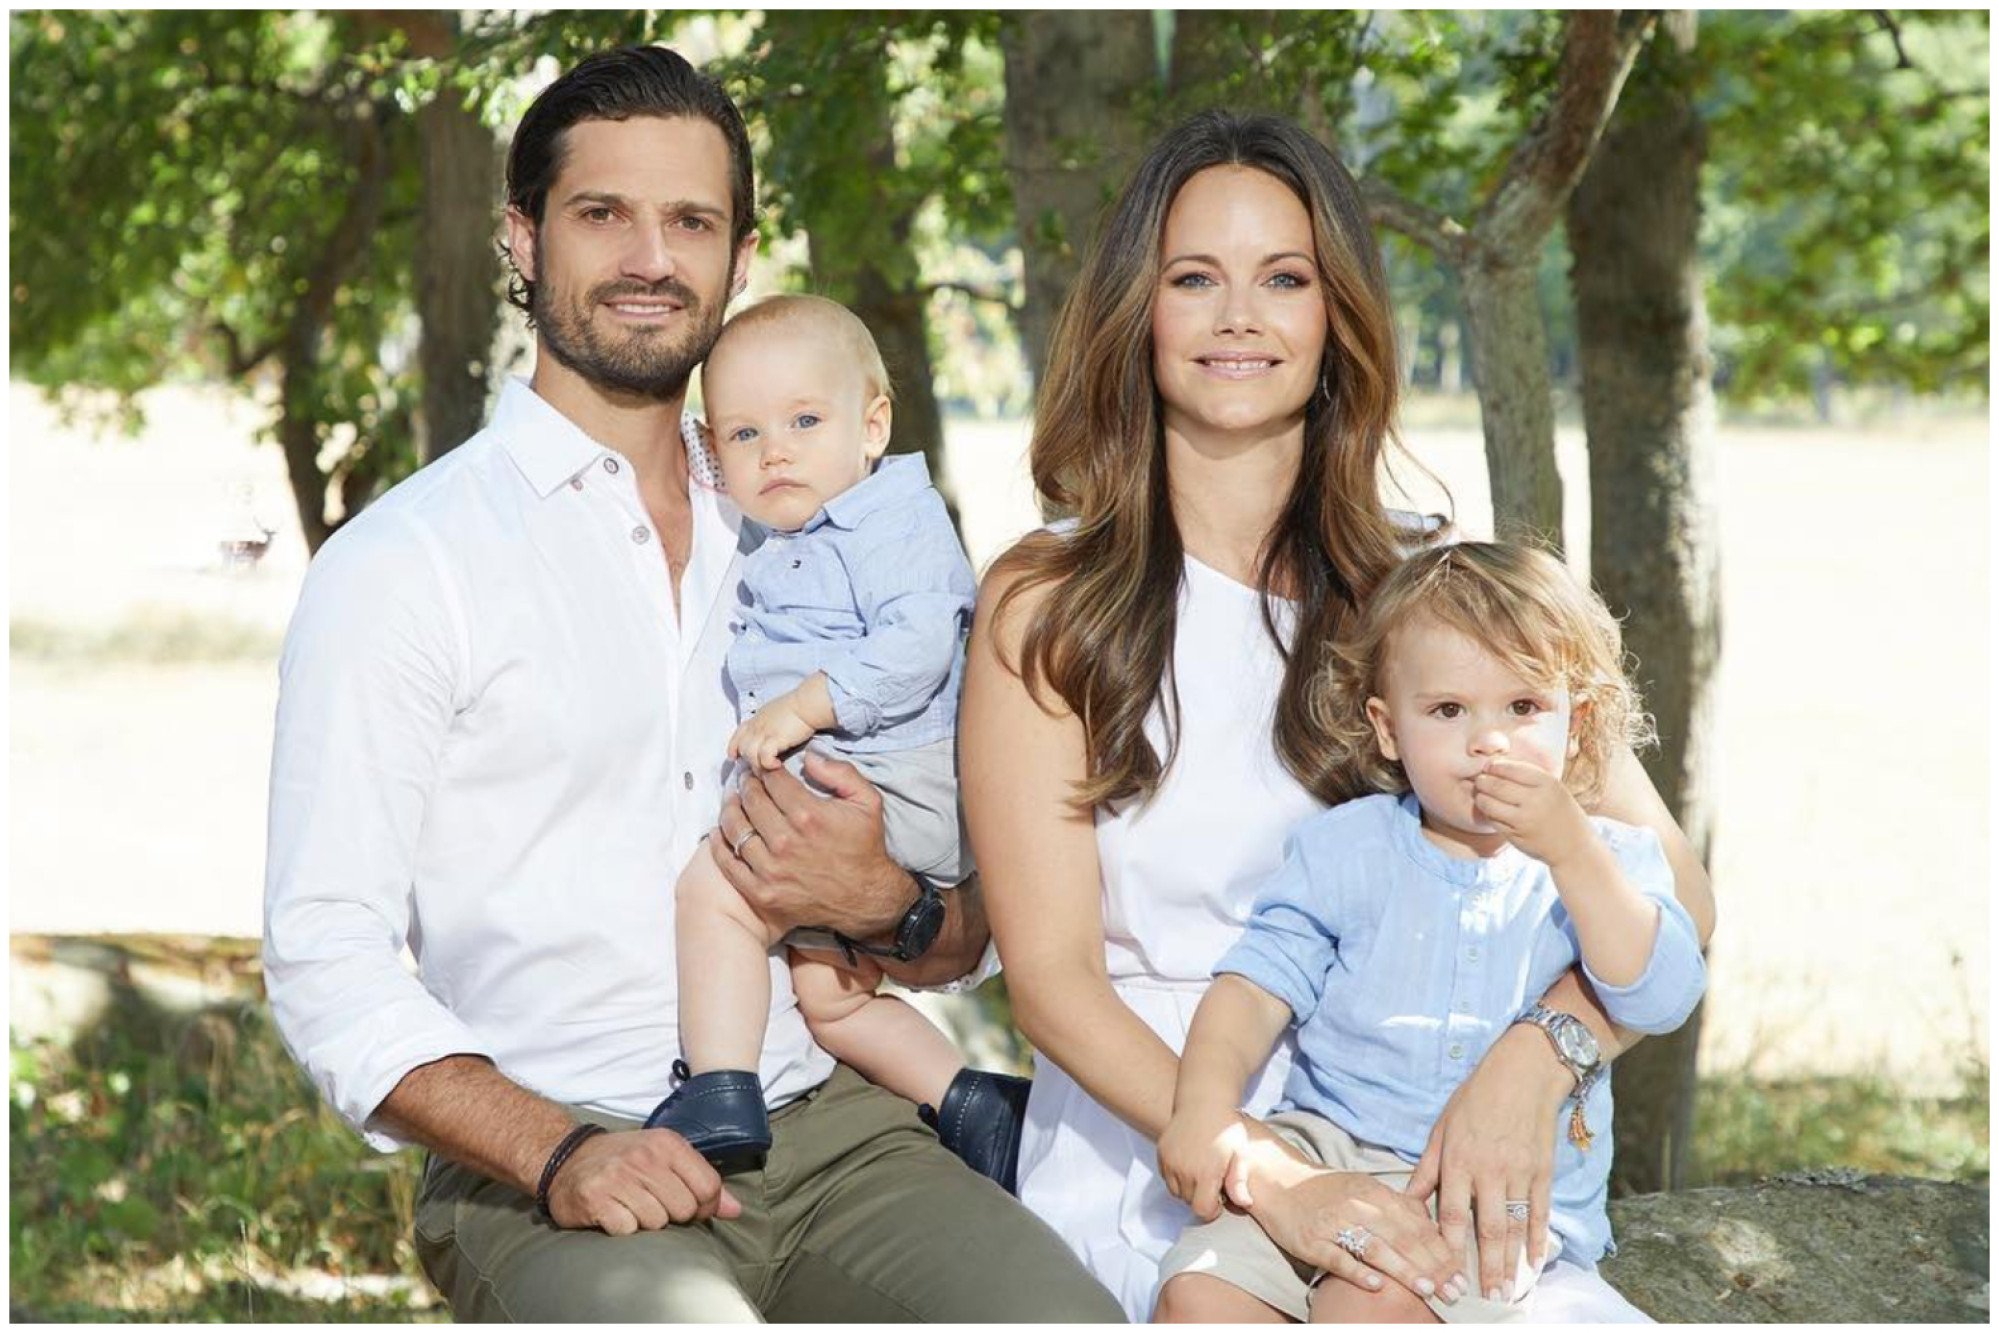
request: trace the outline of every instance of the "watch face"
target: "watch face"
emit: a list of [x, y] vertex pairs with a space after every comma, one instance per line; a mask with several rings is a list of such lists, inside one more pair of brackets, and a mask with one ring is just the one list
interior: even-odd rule
[[945, 904], [940, 896], [931, 891], [923, 895], [905, 918], [897, 934], [897, 954], [905, 961], [914, 960], [928, 950], [940, 933], [946, 914]]
[[1564, 1057], [1576, 1065], [1587, 1067], [1595, 1065], [1599, 1059], [1599, 1047], [1593, 1036], [1580, 1021], [1561, 1024], [1555, 1034], [1557, 1043]]

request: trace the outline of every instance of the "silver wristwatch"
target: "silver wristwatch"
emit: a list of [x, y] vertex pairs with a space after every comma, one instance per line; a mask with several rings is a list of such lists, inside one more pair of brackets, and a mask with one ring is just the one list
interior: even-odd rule
[[1536, 1003], [1516, 1021], [1535, 1025], [1548, 1036], [1558, 1058], [1576, 1079], [1568, 1137], [1581, 1149], [1588, 1150], [1593, 1137], [1585, 1120], [1585, 1105], [1589, 1094], [1604, 1071], [1599, 1044], [1587, 1025], [1574, 1016]]

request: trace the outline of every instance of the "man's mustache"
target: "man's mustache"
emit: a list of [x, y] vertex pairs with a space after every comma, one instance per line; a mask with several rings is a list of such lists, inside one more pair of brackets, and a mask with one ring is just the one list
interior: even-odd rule
[[626, 282], [604, 284], [591, 291], [592, 303], [608, 303], [623, 299], [669, 299], [688, 311], [699, 311], [701, 300], [692, 289], [674, 279], [669, 278], [653, 284], [637, 284]]

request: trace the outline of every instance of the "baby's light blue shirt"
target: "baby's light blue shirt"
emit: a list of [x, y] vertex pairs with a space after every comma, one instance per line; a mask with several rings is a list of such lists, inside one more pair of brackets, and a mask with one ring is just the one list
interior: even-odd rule
[[840, 730], [830, 735], [837, 748], [868, 752], [905, 750], [953, 736], [963, 664], [962, 646], [977, 596], [976, 579], [921, 454], [885, 457], [871, 475], [827, 503], [795, 534], [763, 529], [745, 520], [746, 542], [761, 533], [764, 540], [744, 557], [726, 669], [741, 717], [746, 717], [823, 670]]
[[[1545, 864], [1510, 846], [1489, 859], [1454, 859], [1422, 835], [1416, 798], [1379, 795], [1348, 802], [1302, 822], [1287, 841], [1284, 864], [1262, 888], [1244, 932], [1214, 971], [1241, 975], [1290, 1006], [1297, 1029], [1299, 1056], [1284, 1089], [1284, 1106], [1323, 1115], [1363, 1142], [1385, 1146], [1415, 1164], [1445, 1103], [1500, 1035], [1581, 958], [1577, 934]], [[1674, 896], [1672, 875], [1658, 837], [1650, 829], [1591, 819], [1633, 886], [1660, 906], [1659, 925], [1647, 967], [1633, 984], [1617, 988], [1583, 969], [1614, 1022], [1645, 1033], [1669, 1032], [1688, 1018], [1704, 990], [1705, 971], [1693, 922]], [[1591, 1264], [1613, 1250], [1605, 1207], [1612, 1146], [1610, 1077], [1597, 1081], [1585, 1111], [1596, 1140], [1586, 1153], [1567, 1139], [1568, 1115], [1559, 1118], [1550, 1225], [1572, 1261]]]

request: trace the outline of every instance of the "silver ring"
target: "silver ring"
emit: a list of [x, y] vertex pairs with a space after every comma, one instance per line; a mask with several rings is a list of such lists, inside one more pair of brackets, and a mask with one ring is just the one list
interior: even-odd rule
[[1365, 1250], [1372, 1238], [1371, 1234], [1366, 1228], [1358, 1226], [1344, 1226], [1336, 1233], [1335, 1241], [1337, 1245], [1358, 1260], [1365, 1261]]
[[731, 845], [732, 854], [740, 859], [742, 850], [752, 838], [760, 836], [759, 832], [752, 826], [736, 839], [732, 840]]
[[1507, 1216], [1511, 1221], [1524, 1223], [1529, 1220], [1530, 1208], [1528, 1201], [1518, 1200], [1510, 1200], [1505, 1202], [1505, 1211]]

